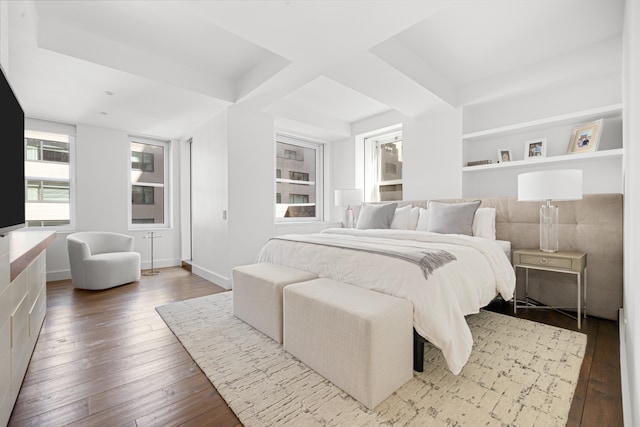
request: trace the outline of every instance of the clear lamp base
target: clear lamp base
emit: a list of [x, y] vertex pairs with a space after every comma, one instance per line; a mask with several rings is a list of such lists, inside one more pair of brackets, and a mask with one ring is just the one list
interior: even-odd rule
[[542, 205], [540, 209], [540, 250], [543, 252], [558, 252], [558, 207], [550, 204], [549, 200], [546, 205]]
[[353, 210], [349, 207], [348, 207], [345, 212], [345, 227], [348, 228], [354, 228], [354, 219]]

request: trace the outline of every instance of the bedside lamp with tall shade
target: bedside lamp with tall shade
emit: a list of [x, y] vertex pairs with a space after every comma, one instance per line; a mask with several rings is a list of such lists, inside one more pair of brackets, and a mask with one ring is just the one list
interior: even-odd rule
[[583, 170], [568, 169], [564, 170], [537, 171], [518, 175], [518, 201], [543, 201], [547, 203], [540, 206], [540, 250], [544, 252], [558, 252], [558, 207], [550, 203], [554, 201], [569, 201], [582, 199], [583, 191]]
[[335, 206], [346, 206], [345, 217], [345, 228], [354, 228], [354, 216], [352, 211], [351, 206], [359, 205], [363, 200], [363, 194], [362, 190], [358, 189], [339, 189], [335, 191]]

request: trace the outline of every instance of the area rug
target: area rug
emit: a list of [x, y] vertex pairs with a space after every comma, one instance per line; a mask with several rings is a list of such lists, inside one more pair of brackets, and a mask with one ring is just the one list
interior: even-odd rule
[[466, 317], [474, 338], [474, 346], [469, 361], [459, 375], [453, 375], [447, 368], [441, 350], [426, 344], [424, 370], [371, 411], [285, 351], [275, 341], [233, 316], [231, 291], [156, 307], [157, 311], [240, 420], [246, 426], [486, 426], [565, 426], [586, 347], [585, 334], [485, 311]]

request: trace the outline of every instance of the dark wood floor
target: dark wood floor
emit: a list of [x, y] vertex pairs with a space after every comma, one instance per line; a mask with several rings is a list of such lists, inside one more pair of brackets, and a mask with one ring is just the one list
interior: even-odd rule
[[[73, 289], [70, 281], [48, 282], [47, 316], [9, 423], [10, 426], [36, 425], [41, 426], [79, 425], [96, 426], [124, 426], [147, 425], [172, 426], [241, 426], [240, 422], [154, 310], [155, 306], [219, 292], [223, 289], [181, 268], [162, 269], [158, 276], [143, 276], [140, 282], [103, 291], [86, 291]], [[582, 329], [588, 336], [587, 351], [570, 414], [569, 426], [622, 426], [618, 331], [617, 322], [588, 318]], [[571, 329], [577, 329], [574, 320], [553, 311], [519, 310], [518, 316]], [[511, 305], [497, 302], [488, 308], [511, 315]]]

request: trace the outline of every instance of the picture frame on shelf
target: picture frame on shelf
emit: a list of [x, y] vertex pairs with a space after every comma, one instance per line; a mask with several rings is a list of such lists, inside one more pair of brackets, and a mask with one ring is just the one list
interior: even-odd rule
[[571, 137], [567, 151], [567, 154], [583, 153], [588, 152], [593, 152], [597, 151], [603, 126], [603, 119], [599, 119], [594, 121], [580, 124], [573, 127]]
[[525, 142], [524, 153], [524, 159], [527, 160], [534, 159], [538, 159], [546, 156], [547, 144], [547, 138], [539, 138], [531, 140]]
[[510, 149], [499, 149], [498, 152], [498, 162], [501, 163], [509, 162], [513, 160], [513, 157]]

